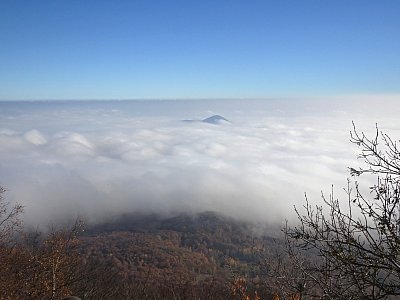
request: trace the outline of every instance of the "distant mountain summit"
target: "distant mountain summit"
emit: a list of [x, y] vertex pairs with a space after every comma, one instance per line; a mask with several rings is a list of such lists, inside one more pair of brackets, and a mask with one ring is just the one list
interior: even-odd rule
[[225, 118], [219, 115], [214, 115], [212, 116], [202, 120], [202, 122], [212, 124], [218, 124], [225, 123], [229, 123], [229, 121]]
[[211, 124], [218, 125], [226, 123], [230, 123], [230, 121], [223, 117], [219, 115], [215, 115], [211, 116], [202, 120], [183, 120], [183, 122], [192, 123], [198, 122]]

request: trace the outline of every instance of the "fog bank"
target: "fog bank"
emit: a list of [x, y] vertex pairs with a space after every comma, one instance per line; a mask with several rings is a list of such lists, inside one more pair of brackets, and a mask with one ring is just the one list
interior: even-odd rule
[[[332, 184], [337, 187], [339, 196], [348, 176], [347, 167], [360, 164], [356, 159], [357, 148], [348, 141], [352, 120], [367, 133], [373, 133], [376, 123], [395, 138], [400, 136], [400, 126], [398, 102], [400, 97], [395, 96], [341, 97], [309, 100], [305, 99], [161, 101], [0, 102], [0, 184], [8, 189], [6, 197], [10, 202], [19, 202], [25, 206], [24, 220], [31, 225], [43, 224], [80, 215], [96, 223], [122, 213], [135, 212], [170, 214], [186, 212], [216, 211], [239, 219], [276, 222], [293, 217], [293, 205], [301, 205], [305, 192], [317, 202], [321, 191], [329, 193]], [[201, 120], [217, 113], [230, 121], [218, 125], [199, 122], [187, 123], [182, 120]]]

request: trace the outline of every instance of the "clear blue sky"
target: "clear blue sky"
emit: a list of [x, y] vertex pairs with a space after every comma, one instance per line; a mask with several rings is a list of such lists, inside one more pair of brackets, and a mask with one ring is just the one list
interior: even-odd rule
[[400, 1], [303, 0], [245, 1], [225, 0], [140, 1], [44, 0], [1, 0], [0, 5], [0, 99], [69, 99], [200, 98], [257, 97], [400, 93]]

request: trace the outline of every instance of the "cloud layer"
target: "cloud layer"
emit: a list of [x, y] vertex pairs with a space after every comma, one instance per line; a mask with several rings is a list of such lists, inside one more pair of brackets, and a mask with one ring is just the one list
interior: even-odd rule
[[[193, 212], [212, 210], [242, 219], [275, 222], [293, 216], [293, 205], [302, 203], [304, 192], [317, 201], [322, 190], [328, 193], [332, 183], [339, 189], [346, 185], [347, 167], [358, 163], [355, 159], [356, 149], [348, 142], [352, 119], [361, 129], [372, 132], [377, 121], [386, 130], [398, 137], [400, 125], [395, 97], [379, 98], [379, 109], [373, 109], [377, 98], [313, 100], [224, 101], [108, 102], [40, 102], [0, 103], [0, 183], [8, 189], [7, 199], [22, 203], [26, 209], [25, 219], [28, 224], [41, 225], [82, 214], [92, 221], [99, 221], [128, 212], [152, 212], [168, 214], [187, 211]], [[181, 122], [184, 119], [203, 119], [217, 112], [232, 122], [220, 125]]]

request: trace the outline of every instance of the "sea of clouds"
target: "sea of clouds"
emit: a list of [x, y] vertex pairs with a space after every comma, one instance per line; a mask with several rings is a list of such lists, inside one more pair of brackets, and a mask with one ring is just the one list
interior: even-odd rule
[[[357, 147], [349, 142], [353, 120], [359, 130], [374, 134], [375, 122], [395, 139], [400, 137], [399, 96], [361, 96], [317, 99], [220, 100], [140, 101], [80, 101], [0, 102], [0, 184], [7, 188], [6, 199], [12, 203], [19, 202], [25, 206], [24, 220], [27, 224], [41, 226], [50, 222], [83, 216], [92, 222], [101, 222], [125, 213], [135, 212], [169, 214], [184, 212], [216, 211], [239, 219], [270, 222], [281, 222], [294, 217], [293, 205], [302, 206], [305, 192], [312, 201], [318, 203], [322, 191], [328, 195], [333, 184], [338, 197], [344, 197], [342, 191], [349, 176], [347, 167], [360, 165], [362, 161], [357, 160]], [[182, 120], [200, 120], [218, 113], [231, 123], [213, 124], [198, 122], [183, 122]]]

